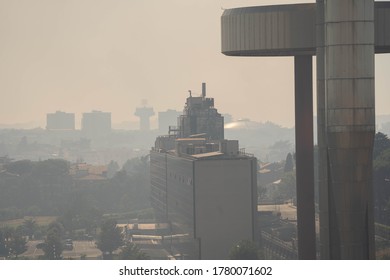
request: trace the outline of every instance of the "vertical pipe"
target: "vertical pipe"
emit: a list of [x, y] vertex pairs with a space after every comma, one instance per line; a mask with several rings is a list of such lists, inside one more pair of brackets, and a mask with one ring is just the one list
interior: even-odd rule
[[203, 82], [202, 85], [202, 97], [205, 98], [206, 96], [206, 83]]
[[294, 56], [294, 63], [295, 87], [295, 124], [296, 146], [296, 174], [297, 196], [298, 241], [298, 255], [299, 259], [316, 259], [315, 217], [314, 198], [314, 180], [313, 147], [313, 122], [312, 73], [312, 56]]
[[318, 177], [319, 207], [320, 239], [319, 250], [321, 259], [329, 259], [329, 221], [328, 217], [329, 213], [328, 206], [328, 191], [327, 176], [328, 178], [327, 169], [328, 171], [327, 156], [326, 134], [325, 127], [325, 84], [324, 77], [325, 79], [324, 68], [324, 42], [325, 38], [324, 29], [324, 0], [316, 0], [316, 41], [317, 47], [316, 52], [317, 86], [317, 127], [318, 161]]
[[329, 238], [328, 242], [330, 259], [369, 259], [374, 258], [374, 234], [372, 190], [372, 152], [375, 129], [374, 74], [374, 0], [324, 0], [325, 21], [325, 46], [324, 50], [325, 58], [325, 109], [328, 167], [328, 202]]

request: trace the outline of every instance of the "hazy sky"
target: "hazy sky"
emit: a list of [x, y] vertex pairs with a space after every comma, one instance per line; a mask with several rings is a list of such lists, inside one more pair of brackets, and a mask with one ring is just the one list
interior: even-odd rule
[[[189, 89], [199, 94], [202, 82], [206, 82], [208, 96], [215, 98], [215, 105], [221, 113], [231, 113], [235, 119], [248, 118], [257, 121], [272, 121], [288, 127], [293, 126], [293, 58], [264, 58], [226, 57], [220, 53], [220, 18], [223, 12], [222, 8], [315, 1], [205, 0], [0, 0], [0, 124], [38, 122], [44, 128], [46, 114], [58, 110], [76, 113], [76, 123], [79, 127], [82, 112], [88, 112], [94, 109], [111, 112], [113, 123], [136, 120], [134, 112], [144, 98], [157, 112], [169, 109], [182, 110]], [[376, 114], [390, 114], [390, 82], [388, 76], [390, 72], [390, 55], [376, 55]]]

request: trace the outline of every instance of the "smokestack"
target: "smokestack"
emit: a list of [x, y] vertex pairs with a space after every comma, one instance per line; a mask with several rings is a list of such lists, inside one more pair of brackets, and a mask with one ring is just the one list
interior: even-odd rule
[[203, 82], [202, 85], [202, 97], [205, 98], [206, 96], [206, 83]]

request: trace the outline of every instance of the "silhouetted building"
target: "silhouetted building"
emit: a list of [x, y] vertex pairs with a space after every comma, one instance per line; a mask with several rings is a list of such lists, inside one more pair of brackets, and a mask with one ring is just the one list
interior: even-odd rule
[[140, 119], [140, 130], [145, 131], [149, 131], [150, 129], [150, 117], [154, 115], [155, 115], [154, 111], [152, 107], [147, 107], [146, 106], [137, 108], [136, 109], [135, 115], [139, 117]]
[[224, 139], [224, 121], [223, 117], [217, 110], [214, 106], [214, 98], [206, 98], [206, 85], [204, 82], [202, 85], [202, 95], [198, 97], [193, 97], [190, 90], [190, 96], [187, 98], [183, 113], [178, 120], [178, 127], [179, 137], [182, 138], [190, 137], [192, 135], [202, 134], [206, 134], [209, 139]]
[[83, 113], [82, 122], [81, 129], [82, 127], [82, 132], [89, 135], [99, 135], [106, 134], [111, 132], [111, 113], [107, 112], [95, 111], [93, 111], [89, 113]]
[[[151, 168], [151, 201], [160, 222], [169, 222], [172, 237], [164, 242], [171, 250], [184, 258], [193, 259], [226, 259], [231, 248], [241, 240], [256, 240], [257, 233], [255, 220], [257, 203], [257, 159], [239, 149], [238, 140], [223, 140], [223, 120], [211, 104], [213, 99], [206, 100], [204, 95], [198, 99], [190, 96], [187, 100], [185, 112], [189, 113], [179, 117], [183, 124], [176, 134], [157, 137], [155, 145], [150, 152]], [[194, 130], [188, 129], [186, 120], [192, 120], [198, 124], [205, 121], [205, 111], [211, 112], [210, 119], [213, 125], [209, 126], [193, 126]], [[218, 133], [210, 127], [222, 127]], [[189, 136], [193, 133], [202, 133], [183, 138], [178, 135]], [[213, 134], [213, 140], [208, 133]], [[201, 127], [205, 129], [195, 130]]]
[[47, 116], [47, 122], [46, 129], [51, 130], [74, 130], [75, 128], [75, 114], [73, 113], [67, 113], [59, 111], [54, 112], [56, 113], [48, 113]]
[[171, 125], [176, 123], [178, 118], [181, 114], [181, 112], [179, 111], [168, 109], [170, 110], [168, 110], [164, 112], [159, 112], [158, 115], [158, 128], [160, 132], [165, 133], [166, 133]]

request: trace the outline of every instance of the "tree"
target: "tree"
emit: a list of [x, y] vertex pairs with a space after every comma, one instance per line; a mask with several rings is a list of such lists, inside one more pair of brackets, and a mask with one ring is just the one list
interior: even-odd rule
[[98, 249], [102, 251], [104, 260], [105, 259], [112, 259], [112, 252], [120, 247], [123, 243], [123, 238], [122, 234], [120, 230], [117, 226], [117, 222], [113, 219], [109, 219], [109, 220], [104, 221], [101, 227], [101, 231], [98, 237], [97, 245]]
[[45, 258], [51, 260], [60, 259], [62, 258], [63, 246], [62, 241], [63, 227], [60, 223], [56, 222], [52, 222], [49, 226], [45, 240], [44, 244], [43, 249], [45, 256]]
[[23, 229], [25, 233], [29, 238], [30, 240], [32, 239], [34, 234], [37, 227], [36, 221], [30, 218], [31, 219], [25, 219], [23, 223]]
[[26, 245], [27, 241], [26, 240], [21, 234], [21, 233], [15, 231], [10, 240], [8, 243], [8, 246], [10, 250], [10, 253], [16, 257], [16, 258], [21, 254], [27, 250], [27, 246]]
[[6, 243], [6, 235], [3, 229], [0, 229], [0, 256], [5, 257], [7, 257], [9, 252], [8, 251]]
[[146, 253], [140, 251], [139, 247], [135, 244], [131, 242], [126, 242], [126, 244], [122, 247], [118, 258], [121, 260], [146, 260], [150, 258], [145, 254]]
[[238, 244], [232, 247], [229, 254], [229, 259], [234, 260], [257, 260], [258, 258], [258, 250], [256, 245], [253, 241], [247, 240], [241, 240]]
[[296, 197], [296, 176], [295, 172], [288, 172], [290, 173], [285, 173], [283, 177], [282, 176], [281, 181], [278, 187], [278, 189], [280, 192], [283, 200], [284, 199], [290, 199]]
[[287, 153], [289, 154], [287, 155], [285, 164], [284, 168], [284, 172], [292, 172], [294, 167], [293, 157], [291, 153]]
[[23, 174], [30, 173], [32, 169], [33, 165], [33, 163], [29, 160], [22, 160], [18, 161], [12, 162], [6, 165], [5, 168], [7, 171], [8, 172], [15, 174], [21, 175]]
[[373, 154], [373, 158], [375, 159], [385, 150], [389, 149], [390, 147], [390, 141], [386, 135], [380, 132], [377, 132], [375, 136]]
[[296, 198], [296, 175], [294, 171], [292, 172], [284, 173], [279, 183], [274, 183], [273, 188], [268, 189], [268, 194], [269, 198], [275, 201], [284, 201]]
[[390, 148], [381, 152], [374, 160], [373, 166], [374, 170], [373, 175], [374, 179], [375, 209], [376, 213], [375, 214], [378, 221], [383, 223], [390, 224], [389, 214], [390, 210], [387, 205], [390, 198]]
[[112, 178], [120, 168], [117, 162], [112, 160], [111, 160], [107, 167], [107, 176], [108, 178]]
[[25, 237], [23, 237], [21, 230], [16, 230], [12, 228], [2, 228], [4, 229], [0, 229], [0, 256], [7, 257], [14, 255], [16, 258], [21, 254], [26, 251], [27, 247], [26, 245], [27, 241], [26, 241]]
[[147, 156], [142, 156], [137, 158], [133, 158], [127, 161], [123, 166], [123, 170], [125, 170], [128, 175], [139, 174], [147, 174], [150, 167], [150, 162], [149, 155], [145, 155]]

